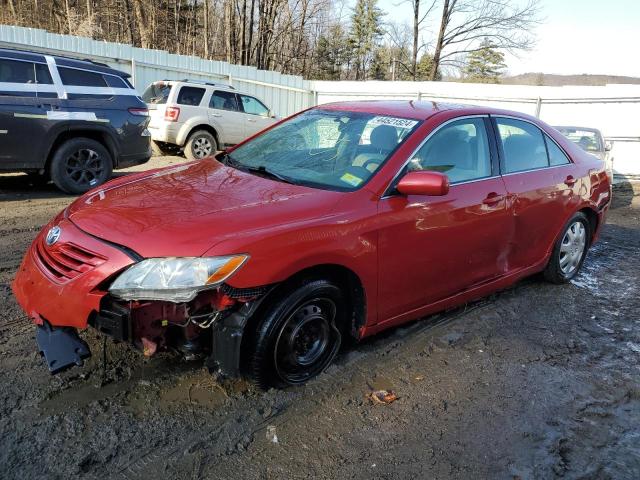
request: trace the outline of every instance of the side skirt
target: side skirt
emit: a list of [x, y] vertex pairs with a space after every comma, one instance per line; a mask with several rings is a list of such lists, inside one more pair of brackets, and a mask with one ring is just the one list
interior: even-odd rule
[[503, 289], [515, 283], [519, 280], [528, 276], [538, 273], [544, 269], [548, 260], [548, 255], [543, 261], [531, 267], [526, 268], [481, 285], [472, 288], [425, 306], [410, 311], [383, 321], [379, 323], [363, 329], [361, 338], [372, 335], [384, 330], [440, 311], [459, 306], [470, 301], [478, 299], [496, 291]]

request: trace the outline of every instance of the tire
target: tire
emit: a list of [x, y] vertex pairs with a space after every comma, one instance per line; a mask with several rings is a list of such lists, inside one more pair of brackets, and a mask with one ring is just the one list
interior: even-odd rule
[[58, 147], [53, 156], [50, 168], [51, 179], [58, 188], [67, 194], [81, 194], [105, 182], [111, 177], [113, 166], [113, 161], [109, 151], [100, 143], [89, 138], [77, 137], [66, 141]]
[[576, 212], [564, 226], [561, 234], [556, 242], [548, 264], [544, 272], [544, 276], [547, 281], [558, 284], [567, 283], [577, 275], [583, 263], [590, 245], [591, 237], [591, 230], [589, 221], [585, 214], [581, 212]]
[[343, 290], [331, 282], [323, 279], [302, 281], [295, 289], [289, 289], [273, 300], [262, 313], [249, 340], [246, 371], [251, 381], [264, 389], [272, 387], [278, 388], [303, 384], [322, 373], [335, 357], [340, 348], [342, 337], [339, 328], [349, 316], [347, 310]]
[[190, 160], [198, 160], [215, 154], [218, 148], [216, 140], [212, 134], [205, 130], [198, 130], [191, 134], [184, 148], [185, 157]]
[[151, 143], [151, 147], [153, 156], [164, 156], [171, 155], [171, 150], [166, 146], [168, 145], [160, 142], [157, 142], [152, 140]]

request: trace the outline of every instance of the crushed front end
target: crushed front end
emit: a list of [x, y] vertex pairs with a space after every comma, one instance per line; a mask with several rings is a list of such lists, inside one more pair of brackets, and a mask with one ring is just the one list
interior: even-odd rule
[[131, 343], [146, 356], [152, 356], [157, 352], [170, 350], [179, 352], [187, 359], [206, 358], [209, 368], [225, 376], [238, 376], [240, 365], [240, 344], [245, 324], [266, 292], [268, 288], [248, 289], [236, 289], [224, 284], [215, 289], [202, 291], [191, 301], [182, 303], [154, 300], [131, 300], [127, 301], [115, 298], [109, 294], [102, 298], [99, 311], [90, 316], [88, 323], [98, 331], [117, 340]]
[[[148, 356], [164, 350], [180, 351], [186, 358], [209, 358], [208, 365], [226, 376], [237, 375], [239, 368], [240, 342], [245, 323], [268, 288], [235, 289], [223, 282], [249, 257], [245, 256], [216, 257], [209, 259], [145, 259], [124, 247], [104, 241], [86, 233], [60, 214], [38, 234], [25, 256], [12, 285], [18, 303], [37, 326], [36, 341], [51, 373], [56, 373], [75, 365], [80, 365], [90, 354], [89, 346], [78, 336], [78, 331], [90, 326], [115, 340], [129, 342]], [[195, 269], [195, 276], [188, 268]]]

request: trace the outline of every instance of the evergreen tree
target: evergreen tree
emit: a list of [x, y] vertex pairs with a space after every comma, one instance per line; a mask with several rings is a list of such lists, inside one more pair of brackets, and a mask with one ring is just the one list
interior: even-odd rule
[[470, 53], [467, 58], [466, 64], [463, 70], [463, 76], [466, 81], [484, 83], [498, 83], [506, 67], [504, 60], [504, 55], [501, 51], [497, 50], [490, 40], [485, 38], [480, 45], [479, 49]]
[[384, 33], [382, 26], [382, 18], [384, 14], [377, 5], [377, 0], [357, 0], [352, 15], [351, 29], [349, 39], [349, 43], [352, 49], [355, 63], [355, 80], [366, 79], [376, 46]]
[[329, 27], [328, 33], [321, 36], [318, 40], [315, 54], [316, 60], [316, 66], [315, 71], [311, 74], [316, 78], [322, 80], [340, 80], [344, 69], [349, 62], [351, 52], [348, 43], [348, 38], [346, 33], [341, 24], [337, 23]]
[[386, 80], [389, 67], [389, 62], [387, 53], [385, 49], [380, 47], [375, 50], [372, 60], [369, 72], [369, 77], [374, 80]]
[[[433, 59], [432, 55], [425, 53], [421, 57], [417, 65], [417, 80], [422, 81], [426, 81], [430, 80]], [[443, 77], [439, 69], [436, 73], [435, 81], [441, 81]]]

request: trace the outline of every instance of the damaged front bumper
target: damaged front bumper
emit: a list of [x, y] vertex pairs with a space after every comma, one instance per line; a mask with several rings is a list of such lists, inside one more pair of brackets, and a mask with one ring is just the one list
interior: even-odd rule
[[87, 344], [79, 337], [76, 329], [71, 327], [52, 327], [46, 320], [42, 325], [38, 325], [36, 331], [36, 340], [39, 351], [44, 358], [51, 374], [56, 374], [73, 366], [83, 366], [83, 360], [92, 355]]
[[[78, 336], [77, 330], [90, 326], [115, 340], [131, 343], [148, 356], [162, 350], [171, 349], [180, 351], [187, 357], [208, 358], [207, 363], [210, 368], [228, 377], [239, 374], [241, 341], [244, 327], [269, 288], [237, 289], [224, 284], [214, 289], [202, 291], [189, 303], [172, 303], [164, 301], [125, 301], [114, 298], [107, 291], [109, 279], [141, 259], [124, 248], [102, 241], [83, 232], [71, 222], [60, 215], [39, 233], [24, 258], [12, 286], [17, 301], [37, 326], [36, 338], [39, 350], [43, 355], [52, 374], [74, 365], [81, 365], [83, 360], [90, 356], [89, 346]], [[56, 225], [60, 231], [58, 240], [52, 244], [46, 242], [47, 232]]]

